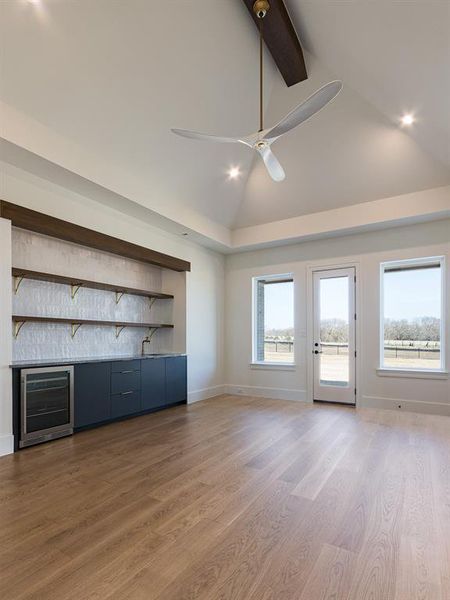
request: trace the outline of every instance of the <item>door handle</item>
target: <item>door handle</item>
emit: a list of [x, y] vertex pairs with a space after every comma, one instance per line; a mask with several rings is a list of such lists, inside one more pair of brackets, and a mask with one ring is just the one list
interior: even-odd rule
[[322, 353], [322, 351], [316, 350], [314, 350], [313, 353], [317, 355], [318, 354]]

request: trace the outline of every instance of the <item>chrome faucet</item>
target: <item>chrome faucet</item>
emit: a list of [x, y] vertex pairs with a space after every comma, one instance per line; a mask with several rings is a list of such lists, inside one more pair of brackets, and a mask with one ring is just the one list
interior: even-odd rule
[[142, 344], [142, 348], [141, 353], [143, 356], [145, 355], [144, 346], [146, 343], [150, 343], [151, 341], [151, 340], [148, 335], [147, 337], [143, 339]]

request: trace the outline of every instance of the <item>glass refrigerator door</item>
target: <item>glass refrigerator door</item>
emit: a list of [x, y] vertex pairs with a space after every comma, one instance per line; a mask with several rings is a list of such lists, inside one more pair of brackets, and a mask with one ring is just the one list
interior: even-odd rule
[[30, 433], [64, 425], [70, 422], [70, 373], [66, 371], [51, 372], [28, 374], [26, 380], [26, 432]]

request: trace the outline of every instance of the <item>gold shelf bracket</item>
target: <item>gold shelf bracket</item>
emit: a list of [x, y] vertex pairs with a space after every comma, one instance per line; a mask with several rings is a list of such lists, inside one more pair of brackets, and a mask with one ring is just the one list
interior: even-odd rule
[[79, 290], [82, 286], [81, 284], [71, 284], [71, 296], [72, 300], [74, 299], [77, 294]]
[[26, 322], [27, 321], [15, 321], [14, 324], [14, 338], [17, 339], [21, 329]]
[[14, 278], [14, 293], [17, 294], [20, 286], [24, 278], [23, 276], [17, 276], [15, 277]]
[[150, 342], [151, 342], [153, 335], [156, 333], [157, 329], [158, 328], [149, 328], [149, 332], [147, 337], [147, 341]]
[[71, 326], [71, 335], [72, 339], [74, 338], [77, 332], [82, 325], [81, 323], [72, 323]]
[[115, 294], [115, 298], [116, 304], [120, 304], [119, 303], [124, 294], [124, 292], [120, 291], [116, 291]]
[[118, 338], [125, 327], [125, 326], [116, 325], [115, 327], [116, 329], [116, 334], [115, 332], [116, 339]]

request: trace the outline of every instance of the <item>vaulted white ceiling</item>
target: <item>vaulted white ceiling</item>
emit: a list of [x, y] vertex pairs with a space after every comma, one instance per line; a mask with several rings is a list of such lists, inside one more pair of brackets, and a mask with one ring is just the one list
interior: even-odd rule
[[[0, 90], [2, 105], [1, 137], [40, 159], [64, 169], [80, 179], [102, 190], [102, 202], [110, 202], [128, 213], [132, 204], [227, 245], [231, 231], [375, 201], [450, 184], [450, 7], [448, 1], [329, 3], [292, 0], [286, 2], [306, 51], [309, 79], [288, 89], [268, 56], [266, 90], [266, 122], [274, 123], [327, 80], [338, 78], [344, 81], [344, 91], [322, 112], [272, 146], [288, 174], [284, 183], [273, 183], [249, 149], [235, 145], [215, 145], [178, 138], [169, 131], [172, 126], [226, 135], [246, 134], [257, 129], [258, 75], [257, 32], [241, 0], [184, 0], [112, 2], [108, 0], [51, 1], [10, 0], [0, 3], [2, 64]], [[399, 127], [399, 117], [405, 112], [415, 113], [416, 123], [409, 129]], [[238, 181], [228, 181], [227, 170], [239, 164], [243, 175]], [[5, 160], [20, 161], [16, 151]]]
[[353, 2], [319, 2], [299, 0], [290, 0], [289, 5], [300, 36], [306, 48], [333, 71], [337, 71], [347, 84], [370, 103], [392, 123], [396, 124], [400, 114], [412, 112], [416, 119], [416, 125], [407, 132], [420, 142], [424, 148], [450, 168], [450, 2], [446, 0], [410, 0], [403, 2], [388, 0]]

